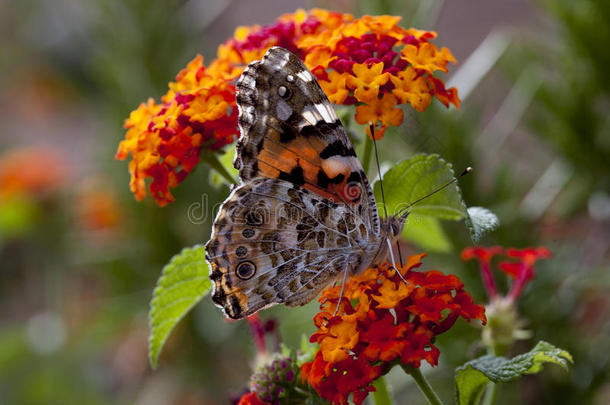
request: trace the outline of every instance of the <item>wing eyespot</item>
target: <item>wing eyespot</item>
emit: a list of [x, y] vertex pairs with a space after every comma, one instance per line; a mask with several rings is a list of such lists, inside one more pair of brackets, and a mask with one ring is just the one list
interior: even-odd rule
[[235, 272], [238, 278], [239, 278], [243, 280], [247, 280], [253, 277], [256, 272], [256, 266], [253, 262], [249, 261], [244, 261], [239, 263], [236, 267]]

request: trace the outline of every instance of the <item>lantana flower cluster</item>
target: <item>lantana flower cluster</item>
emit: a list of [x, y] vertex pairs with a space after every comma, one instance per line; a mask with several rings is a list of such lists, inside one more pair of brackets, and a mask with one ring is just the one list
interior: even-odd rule
[[447, 48], [438, 49], [431, 41], [437, 33], [399, 27], [400, 16], [364, 16], [356, 19], [351, 15], [319, 9], [312, 10], [283, 15], [272, 25], [240, 27], [236, 29], [234, 36], [218, 47], [216, 58], [206, 67], [200, 54], [192, 60], [169, 85], [169, 89], [159, 102], [150, 99], [133, 111], [125, 123], [126, 137], [119, 145], [116, 158], [125, 159], [131, 154], [132, 159], [129, 165], [131, 176], [130, 188], [138, 201], [146, 195], [146, 179], [152, 179], [148, 189], [160, 206], [174, 201], [169, 189], [177, 186], [199, 163], [203, 152], [216, 151], [234, 141], [238, 135], [234, 83], [248, 63], [261, 58], [271, 46], [281, 46], [297, 54], [316, 76], [332, 103], [356, 106], [355, 121], [366, 126], [370, 121], [376, 125], [375, 136], [380, 139], [389, 125], [397, 126], [403, 122], [403, 111], [397, 106], [409, 103], [416, 111], [424, 111], [434, 97], [448, 107], [451, 103], [458, 108], [460, 101], [455, 88], [447, 89], [443, 81], [433, 75], [438, 71], [447, 72], [449, 63], [456, 63], [455, 59]]
[[[320, 396], [335, 404], [347, 404], [351, 393], [354, 404], [361, 404], [370, 391], [375, 390], [371, 383], [385, 373], [394, 364], [418, 368], [423, 360], [433, 366], [437, 365], [440, 352], [433, 342], [436, 336], [452, 327], [459, 316], [467, 320], [479, 319], [482, 323], [486, 322], [484, 307], [475, 304], [470, 296], [463, 288], [463, 284], [455, 275], [445, 275], [437, 271], [415, 271], [426, 253], [409, 257], [404, 265], [398, 265], [402, 277], [390, 266], [385, 264], [348, 279], [341, 297], [341, 286], [332, 287], [324, 291], [320, 299], [321, 311], [313, 318], [318, 330], [309, 340], [319, 344], [320, 348], [312, 361], [301, 365], [301, 378], [314, 388]], [[338, 304], [340, 308], [334, 316]]]

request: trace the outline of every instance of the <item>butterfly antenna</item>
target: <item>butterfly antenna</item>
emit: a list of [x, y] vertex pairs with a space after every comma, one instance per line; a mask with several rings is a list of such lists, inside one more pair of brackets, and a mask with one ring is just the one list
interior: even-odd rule
[[467, 167], [460, 175], [454, 178], [443, 185], [423, 196], [410, 203], [408, 206], [401, 210], [397, 216], [402, 220], [404, 220], [410, 212], [409, 208], [427, 198], [441, 191], [452, 184], [458, 181], [459, 179], [472, 171], [472, 167]]
[[[371, 135], [372, 136], [375, 154], [375, 158], [377, 167], [383, 206], [385, 215], [385, 218], [389, 218], [387, 208], [385, 201], [385, 197], [383, 187], [382, 177], [380, 167], [378, 153], [375, 136], [374, 135], [374, 125], [369, 122]], [[392, 245], [389, 236], [386, 239], [393, 267], [399, 276], [405, 284], [409, 284], [398, 269], [394, 256], [393, 251]], [[400, 245], [397, 239], [397, 248], [399, 256], [400, 263], [402, 266], [402, 258], [400, 250]]]

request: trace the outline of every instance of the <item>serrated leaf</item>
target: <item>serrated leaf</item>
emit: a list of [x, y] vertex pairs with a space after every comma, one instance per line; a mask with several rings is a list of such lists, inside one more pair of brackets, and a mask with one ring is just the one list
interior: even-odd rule
[[572, 356], [566, 351], [558, 348], [547, 342], [541, 341], [530, 351], [510, 359], [487, 355], [471, 361], [456, 369], [456, 377], [455, 375], [457, 401], [459, 405], [474, 405], [478, 404], [489, 381], [496, 383], [513, 381], [523, 375], [537, 373], [542, 370], [544, 363], [552, 363], [557, 364], [567, 370], [570, 363], [573, 363]]
[[[399, 162], [396, 166], [386, 172], [383, 178], [383, 183], [386, 205], [389, 215], [395, 215], [402, 209], [406, 208], [409, 204], [426, 195], [454, 178], [454, 173], [451, 165], [436, 154], [419, 154], [410, 159]], [[410, 208], [411, 212], [443, 219], [454, 220], [459, 220], [466, 217], [467, 211], [457, 184], [452, 184]], [[376, 181], [374, 189], [378, 204], [382, 205], [380, 183]], [[380, 213], [384, 214], [383, 206], [380, 206]]]
[[499, 219], [493, 212], [483, 207], [468, 207], [468, 216], [466, 223], [469, 229], [471, 237], [474, 243], [478, 243], [485, 234], [494, 231], [499, 225]]
[[[454, 178], [454, 173], [451, 165], [436, 154], [419, 154], [410, 159], [399, 162], [396, 166], [388, 170], [383, 177], [383, 185], [387, 210], [389, 215], [395, 215], [411, 203], [437, 189]], [[447, 252], [451, 250], [451, 244], [438, 219], [457, 220], [468, 217], [458, 184], [452, 184], [447, 187], [409, 208], [410, 213], [403, 231], [403, 236], [427, 251]], [[374, 186], [375, 194], [381, 215], [385, 215], [382, 202], [380, 182], [376, 182]]]
[[152, 367], [156, 368], [158, 359], [163, 346], [174, 327], [188, 312], [197, 303], [211, 290], [211, 283], [208, 276], [208, 270], [204, 255], [204, 247], [199, 244], [190, 248], [184, 248], [179, 254], [175, 255], [163, 269], [162, 274], [157, 283], [150, 306], [149, 319], [150, 334], [149, 339], [149, 359]]
[[422, 248], [429, 252], [436, 252], [447, 253], [451, 251], [452, 246], [451, 242], [443, 229], [439, 219], [429, 216], [416, 213], [411, 213], [406, 219], [402, 234], [404, 238], [413, 242]]

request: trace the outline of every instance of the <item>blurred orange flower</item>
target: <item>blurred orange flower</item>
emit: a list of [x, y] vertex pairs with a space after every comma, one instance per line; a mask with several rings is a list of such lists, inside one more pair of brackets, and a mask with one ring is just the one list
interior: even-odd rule
[[[437, 365], [440, 352], [433, 342], [435, 337], [451, 328], [459, 316], [467, 320], [477, 319], [486, 323], [484, 307], [474, 304], [472, 298], [463, 288], [462, 282], [455, 275], [445, 275], [437, 271], [418, 272], [414, 269], [419, 267], [425, 253], [408, 257], [406, 264], [398, 267], [406, 283], [391, 266], [385, 264], [348, 279], [341, 298], [341, 285], [324, 290], [320, 299], [322, 311], [313, 318], [318, 331], [311, 336], [310, 341], [318, 343], [320, 347], [312, 362], [303, 364], [301, 368], [302, 379], [314, 387], [320, 396], [327, 399], [333, 404], [347, 404], [351, 393], [356, 404], [360, 404], [373, 388], [371, 383], [390, 368], [394, 361], [418, 368], [423, 360], [433, 366]], [[333, 316], [338, 304], [340, 309]]]
[[67, 181], [67, 168], [64, 160], [59, 152], [51, 148], [41, 147], [25, 147], [23, 148], [17, 148], [7, 152], [0, 156], [0, 199], [13, 195], [40, 195], [53, 190], [62, 185]]
[[79, 225], [83, 228], [90, 231], [105, 230], [111, 229], [117, 227], [121, 222], [121, 210], [116, 196], [110, 187], [103, 180], [95, 178], [90, 178], [81, 186], [76, 199], [76, 206]]
[[126, 136], [119, 146], [116, 159], [126, 159], [130, 154], [132, 159], [129, 165], [131, 177], [130, 187], [138, 201], [146, 195], [147, 179], [151, 179], [148, 189], [159, 205], [164, 205], [174, 200], [170, 190], [178, 185], [199, 163], [202, 152], [216, 151], [233, 142], [238, 137], [234, 82], [248, 63], [260, 59], [271, 46], [278, 46], [286, 48], [299, 56], [318, 79], [332, 102], [347, 105], [357, 104], [357, 122], [368, 125], [370, 120], [378, 129], [375, 136], [381, 138], [389, 125], [401, 125], [404, 116], [398, 105], [409, 104], [418, 111], [424, 111], [434, 97], [447, 106], [451, 104], [460, 107], [456, 88], [446, 89], [442, 80], [431, 75], [437, 70], [447, 72], [448, 63], [457, 63], [448, 48], [439, 49], [429, 41], [437, 37], [435, 32], [401, 28], [398, 24], [401, 17], [391, 16], [364, 16], [357, 19], [350, 15], [319, 9], [301, 10], [280, 16], [275, 23], [264, 26], [237, 27], [234, 36], [218, 47], [216, 58], [206, 68], [199, 54], [176, 77], [159, 103], [151, 99], [139, 106], [125, 122]]

